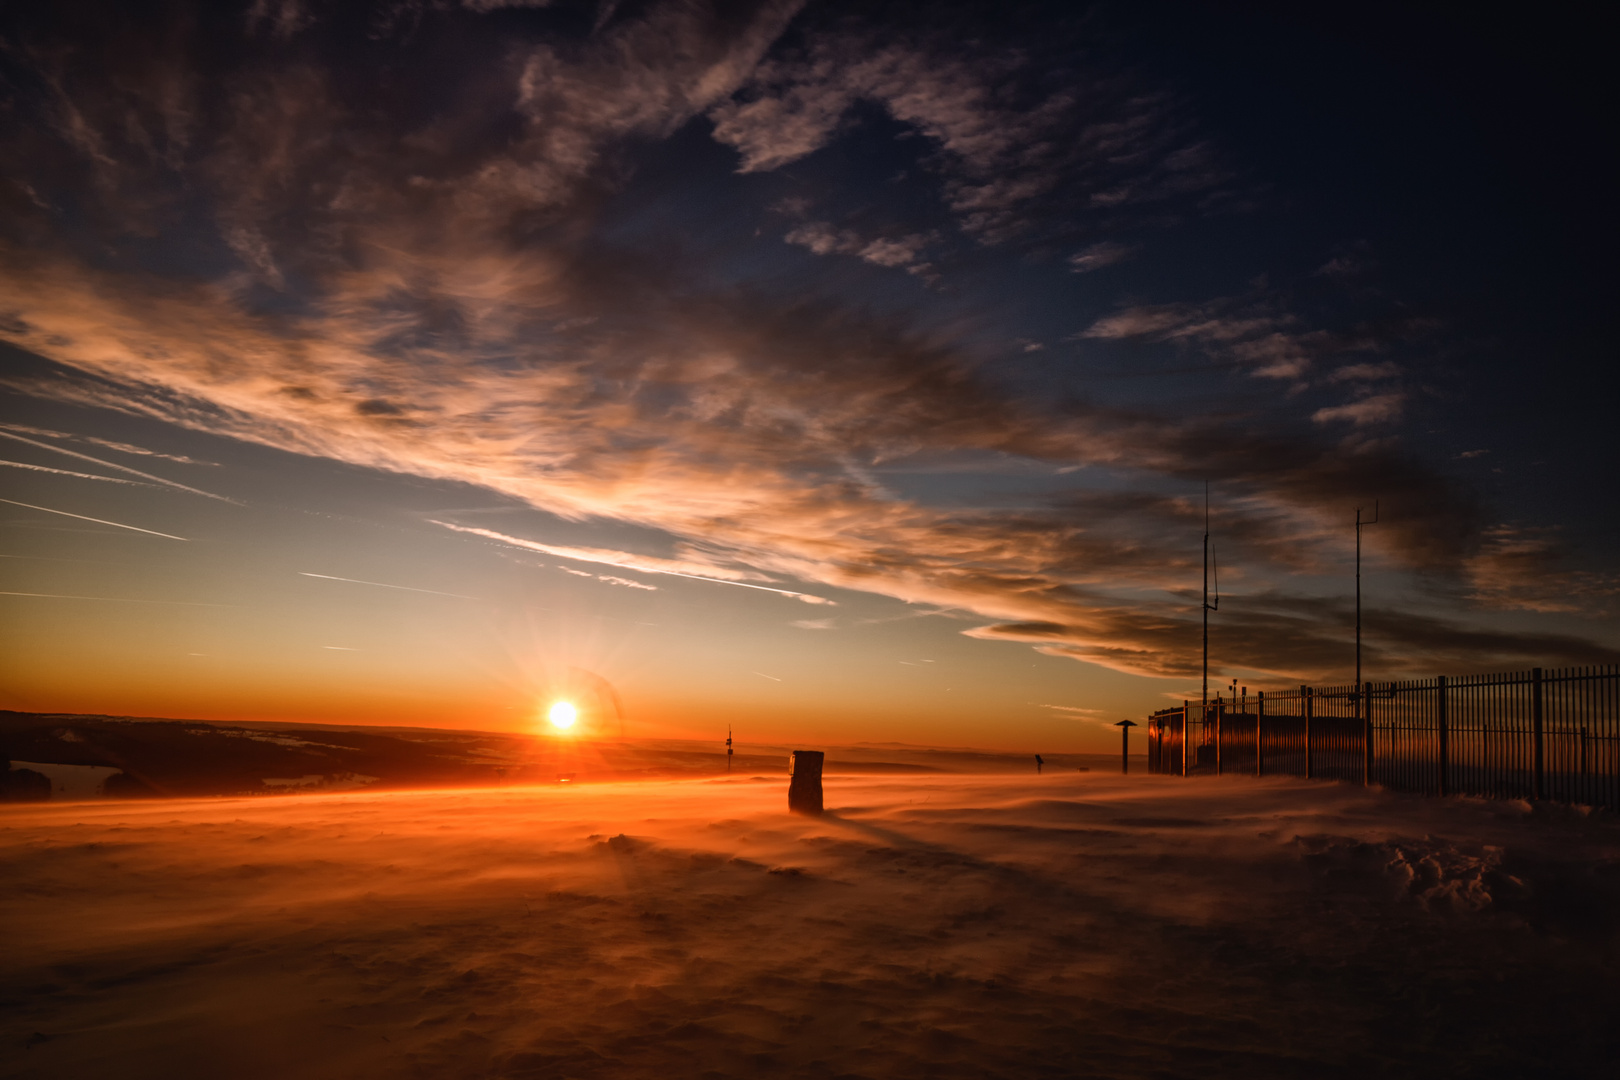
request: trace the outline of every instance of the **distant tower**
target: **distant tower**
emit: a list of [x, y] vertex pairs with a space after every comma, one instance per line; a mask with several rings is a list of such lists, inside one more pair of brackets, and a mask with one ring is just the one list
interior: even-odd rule
[[[1206, 480], [1205, 485], [1205, 528], [1203, 538], [1203, 596], [1202, 607], [1203, 629], [1203, 666], [1200, 720], [1200, 741], [1208, 733], [1209, 721], [1208, 690], [1209, 632], [1209, 612], [1218, 611], [1219, 601], [1218, 574], [1218, 558], [1215, 571], [1215, 597], [1213, 605], [1210, 600], [1210, 575], [1211, 557], [1209, 487]], [[1184, 776], [1186, 772], [1187, 745], [1191, 737], [1184, 718], [1183, 744], [1182, 748]], [[1219, 734], [1217, 729], [1215, 751], [1218, 770], [1220, 749]]]
[[732, 767], [732, 757], [734, 753], [731, 727], [728, 723], [728, 735], [726, 741], [727, 767], [728, 774]]

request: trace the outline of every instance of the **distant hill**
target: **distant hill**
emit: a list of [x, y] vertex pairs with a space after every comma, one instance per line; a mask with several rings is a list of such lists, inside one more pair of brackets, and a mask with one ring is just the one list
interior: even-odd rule
[[0, 711], [0, 751], [9, 761], [115, 767], [122, 773], [107, 780], [108, 795], [194, 796], [256, 794], [369, 786], [386, 787], [458, 786], [553, 779], [542, 775], [553, 757], [536, 739], [480, 732], [393, 729], [386, 733], [356, 729], [277, 725], [267, 727], [182, 720]]
[[[711, 776], [727, 771], [722, 745], [674, 740], [574, 740], [456, 729], [356, 727], [270, 722], [259, 724], [98, 715], [0, 711], [0, 756], [17, 763], [112, 767], [121, 771], [104, 782], [106, 796], [192, 797], [344, 790], [474, 786]], [[1032, 770], [1032, 755], [955, 748], [939, 749], [892, 743], [827, 748], [827, 773], [1006, 772]], [[730, 762], [734, 775], [782, 776], [789, 746], [750, 746]], [[4, 775], [0, 797], [15, 799], [49, 797], [37, 774], [25, 777], [19, 767]], [[1083, 768], [1101, 763], [1095, 756], [1046, 754], [1047, 769]]]

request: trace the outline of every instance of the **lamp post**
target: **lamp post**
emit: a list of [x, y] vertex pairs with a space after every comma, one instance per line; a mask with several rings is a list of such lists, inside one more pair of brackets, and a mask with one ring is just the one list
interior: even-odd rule
[[1128, 741], [1129, 729], [1137, 725], [1132, 721], [1125, 719], [1113, 725], [1121, 727], [1122, 731], [1122, 775], [1128, 775]]

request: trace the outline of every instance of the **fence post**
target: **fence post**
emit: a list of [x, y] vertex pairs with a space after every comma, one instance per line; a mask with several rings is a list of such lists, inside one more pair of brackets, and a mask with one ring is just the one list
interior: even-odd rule
[[1223, 705], [1218, 695], [1215, 707], [1215, 760], [1217, 776], [1223, 775], [1224, 709]]
[[1448, 752], [1447, 683], [1447, 676], [1438, 676], [1438, 709], [1437, 714], [1438, 738], [1439, 794], [1444, 797], [1447, 793]]
[[1371, 698], [1371, 681], [1364, 683], [1362, 688], [1361, 709], [1363, 724], [1364, 758], [1364, 786], [1370, 786], [1373, 760], [1372, 723], [1370, 714]]
[[1190, 739], [1190, 702], [1184, 700], [1182, 714], [1182, 724], [1180, 754], [1180, 775], [1184, 777], [1188, 776], [1187, 767], [1187, 752]]
[[1533, 691], [1532, 716], [1533, 728], [1533, 794], [1538, 801], [1544, 797], [1544, 747], [1543, 724], [1543, 672], [1539, 666], [1532, 671]]
[[1312, 729], [1312, 689], [1302, 684], [1300, 688], [1304, 726], [1305, 758], [1305, 778], [1313, 779]]
[[1264, 691], [1258, 691], [1256, 722], [1256, 739], [1255, 744], [1256, 766], [1256, 777], [1263, 776], [1263, 745], [1262, 726], [1265, 713], [1264, 702]]

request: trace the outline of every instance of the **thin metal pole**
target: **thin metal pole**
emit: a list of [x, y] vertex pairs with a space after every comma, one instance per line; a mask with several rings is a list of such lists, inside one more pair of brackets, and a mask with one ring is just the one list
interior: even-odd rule
[[1265, 711], [1264, 706], [1265, 702], [1264, 691], [1257, 691], [1256, 733], [1255, 740], [1256, 762], [1256, 777], [1263, 776], [1263, 741], [1262, 730]]
[[1364, 786], [1370, 786], [1371, 782], [1373, 758], [1372, 727], [1370, 714], [1371, 694], [1371, 682], [1362, 685], [1363, 695], [1361, 704], [1362, 718], [1362, 730], [1364, 749]]
[[1190, 703], [1184, 700], [1183, 709], [1180, 754], [1180, 773], [1183, 777], [1187, 776], [1187, 754], [1190, 719]]
[[1437, 715], [1438, 737], [1438, 762], [1439, 794], [1444, 797], [1448, 792], [1447, 774], [1448, 770], [1448, 727], [1447, 704], [1447, 676], [1439, 676], [1438, 681], [1438, 704]]
[[1532, 671], [1533, 687], [1532, 717], [1533, 729], [1533, 797], [1538, 800], [1544, 798], [1544, 723], [1543, 700], [1543, 671], [1539, 666]]
[[1205, 525], [1203, 541], [1202, 650], [1202, 675], [1200, 719], [1201, 731], [1208, 721], [1208, 660], [1209, 644], [1208, 622], [1210, 609], [1209, 602], [1209, 504], [1208, 481], [1205, 485]]
[[1300, 689], [1304, 724], [1305, 760], [1305, 775], [1307, 779], [1313, 778], [1312, 730], [1312, 691], [1310, 687], [1302, 685]]
[[1128, 775], [1128, 736], [1130, 728], [1136, 725], [1131, 721], [1127, 719], [1120, 722], [1115, 726], [1121, 726], [1122, 736], [1122, 775]]
[[[1362, 607], [1361, 568], [1362, 530], [1368, 525], [1379, 523], [1378, 503], [1375, 499], [1375, 517], [1368, 521], [1362, 521], [1363, 507], [1356, 508], [1355, 537], [1355, 683], [1357, 693], [1364, 689], [1362, 678]], [[1364, 733], [1370, 735], [1370, 727], [1367, 723], [1368, 704], [1364, 695], [1359, 695], [1358, 712], [1364, 723]], [[1370, 775], [1370, 743], [1367, 752], [1367, 771]]]

